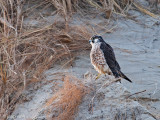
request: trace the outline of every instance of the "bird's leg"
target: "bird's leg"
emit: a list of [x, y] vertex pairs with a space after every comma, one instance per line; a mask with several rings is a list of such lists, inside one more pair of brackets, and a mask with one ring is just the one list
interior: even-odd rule
[[119, 76], [118, 78], [114, 78], [116, 79], [120, 82], [118, 83], [121, 83], [121, 78]]
[[121, 83], [121, 78], [119, 77], [115, 77], [116, 80], [120, 83]]
[[96, 77], [96, 80], [102, 75], [99, 73], [98, 74]]

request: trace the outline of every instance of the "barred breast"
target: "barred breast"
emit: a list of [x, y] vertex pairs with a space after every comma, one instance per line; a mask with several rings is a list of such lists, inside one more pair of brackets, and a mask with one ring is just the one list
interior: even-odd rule
[[91, 62], [95, 69], [97, 71], [101, 74], [105, 74], [106, 73], [108, 69], [108, 65], [106, 63], [106, 59], [105, 61], [104, 55], [101, 49], [100, 48], [100, 44], [94, 44], [96, 45], [92, 46], [91, 53], [90, 54]]

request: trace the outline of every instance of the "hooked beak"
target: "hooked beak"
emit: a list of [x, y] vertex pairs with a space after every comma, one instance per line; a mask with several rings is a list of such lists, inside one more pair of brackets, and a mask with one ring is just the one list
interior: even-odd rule
[[89, 40], [90, 45], [92, 41], [93, 40]]

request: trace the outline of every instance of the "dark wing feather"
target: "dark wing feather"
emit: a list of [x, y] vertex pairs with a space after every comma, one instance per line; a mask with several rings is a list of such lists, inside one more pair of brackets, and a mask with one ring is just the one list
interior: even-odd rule
[[112, 72], [115, 77], [119, 77], [118, 71], [120, 71], [120, 67], [117, 61], [116, 60], [114, 52], [112, 47], [108, 44], [104, 42], [102, 42], [100, 46], [100, 47], [104, 54], [105, 59], [108, 65]]
[[112, 47], [108, 44], [104, 42], [102, 42], [100, 47], [104, 54], [105, 59], [114, 76], [117, 77], [121, 77], [129, 81], [130, 82], [132, 82], [129, 78], [122, 73], [120, 69], [121, 69], [117, 61], [116, 60], [114, 52]]

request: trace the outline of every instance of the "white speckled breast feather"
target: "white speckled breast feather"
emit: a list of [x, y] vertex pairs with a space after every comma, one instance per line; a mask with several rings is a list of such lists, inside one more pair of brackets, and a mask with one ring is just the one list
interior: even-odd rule
[[102, 74], [105, 74], [106, 73], [108, 69], [108, 65], [106, 63], [106, 59], [105, 61], [104, 55], [101, 49], [100, 48], [100, 43], [96, 43], [98, 44], [94, 44], [92, 47], [90, 54], [91, 62], [94, 67], [96, 70], [97, 71]]

